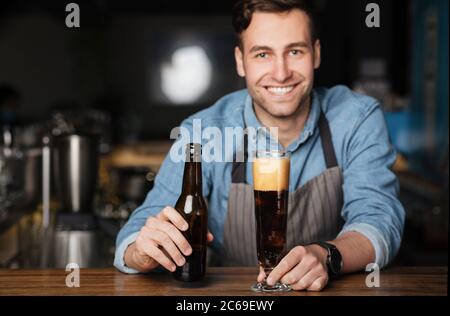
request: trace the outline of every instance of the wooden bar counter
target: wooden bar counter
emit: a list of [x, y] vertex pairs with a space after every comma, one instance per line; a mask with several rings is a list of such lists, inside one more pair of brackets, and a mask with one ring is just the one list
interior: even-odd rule
[[[113, 268], [103, 269], [80, 269], [80, 287], [66, 287], [66, 276], [70, 273], [62, 269], [22, 270], [0, 270], [0, 295], [134, 295], [215, 296], [263, 296], [268, 294], [262, 293], [255, 293], [250, 290], [250, 285], [255, 282], [257, 269], [233, 267], [234, 268], [209, 268], [206, 279], [197, 285], [183, 284], [172, 279], [170, 274], [128, 275], [119, 272]], [[348, 295], [369, 296], [429, 295], [438, 296], [447, 295], [447, 267], [392, 267], [385, 270], [380, 271], [380, 287], [367, 288], [366, 283], [367, 273], [361, 273], [346, 275], [335, 281], [321, 292], [315, 292], [293, 291], [276, 295], [291, 296], [316, 295], [333, 296], [344, 296]]]

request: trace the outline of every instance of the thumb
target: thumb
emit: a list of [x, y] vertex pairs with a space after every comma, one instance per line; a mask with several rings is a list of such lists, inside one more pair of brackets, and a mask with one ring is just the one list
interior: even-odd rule
[[266, 278], [265, 272], [264, 271], [262, 267], [260, 267], [260, 270], [257, 278], [257, 282], [263, 282]]
[[207, 236], [207, 242], [210, 243], [214, 240], [214, 236], [213, 235], [210, 231], [208, 231]]

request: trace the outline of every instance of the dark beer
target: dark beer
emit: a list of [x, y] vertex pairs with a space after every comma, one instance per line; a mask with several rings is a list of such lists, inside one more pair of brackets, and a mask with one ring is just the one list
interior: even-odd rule
[[182, 232], [184, 236], [192, 247], [193, 253], [186, 257], [186, 263], [181, 267], [177, 267], [175, 272], [173, 272], [173, 277], [180, 281], [196, 281], [200, 280], [204, 277], [206, 270], [207, 232], [207, 206], [202, 194], [202, 179], [201, 156], [201, 145], [190, 143], [186, 149], [186, 159], [183, 178], [182, 192], [174, 208], [182, 215], [189, 225], [188, 231]]
[[254, 192], [255, 206], [256, 232], [258, 261], [260, 265], [268, 275], [273, 268], [279, 263], [283, 254], [286, 241], [287, 220], [288, 206], [288, 192], [289, 178], [290, 160], [288, 156], [284, 156], [277, 152], [264, 152], [267, 153], [254, 159], [253, 166]]
[[261, 266], [270, 270], [277, 265], [283, 252], [286, 239], [287, 216], [288, 206], [288, 193], [286, 190], [278, 191], [262, 191], [254, 190], [255, 204], [255, 213], [257, 221], [256, 229], [257, 227], [257, 250], [258, 260]]

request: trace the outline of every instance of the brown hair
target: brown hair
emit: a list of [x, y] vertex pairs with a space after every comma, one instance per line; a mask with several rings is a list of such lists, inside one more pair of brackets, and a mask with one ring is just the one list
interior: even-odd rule
[[290, 11], [294, 9], [298, 9], [306, 13], [310, 21], [310, 26], [311, 37], [313, 44], [317, 38], [318, 40], [318, 27], [317, 14], [312, 4], [312, 0], [239, 0], [235, 5], [233, 9], [232, 24], [237, 37], [239, 46], [242, 47], [241, 33], [247, 29], [251, 22], [253, 13], [258, 11], [262, 12], [281, 13]]

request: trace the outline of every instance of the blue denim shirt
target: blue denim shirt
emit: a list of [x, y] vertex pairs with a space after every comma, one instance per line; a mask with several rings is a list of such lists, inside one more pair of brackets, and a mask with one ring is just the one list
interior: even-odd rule
[[[343, 174], [343, 187], [344, 203], [341, 214], [345, 224], [340, 234], [349, 231], [356, 231], [367, 237], [373, 245], [376, 255], [376, 262], [381, 268], [385, 266], [395, 257], [401, 242], [405, 217], [405, 212], [397, 197], [399, 187], [397, 178], [391, 169], [396, 157], [396, 153], [390, 142], [382, 110], [375, 99], [355, 93], [344, 86], [336, 86], [330, 89], [320, 88], [314, 89], [310, 112], [304, 128], [299, 137], [286, 148], [291, 154], [291, 163], [289, 191], [294, 191], [312, 178], [323, 172], [326, 168], [317, 125], [321, 107], [329, 122], [332, 139], [338, 162]], [[168, 155], [164, 161], [155, 180], [154, 187], [148, 194], [144, 202], [132, 214], [117, 236], [114, 265], [122, 272], [138, 273], [124, 265], [124, 253], [129, 244], [135, 241], [138, 233], [149, 217], [158, 213], [167, 205], [174, 206], [181, 192], [184, 163], [172, 161]], [[232, 162], [202, 162], [203, 192], [209, 203], [209, 213], [208, 226], [215, 238], [211, 248], [219, 249], [223, 243], [223, 229], [226, 216], [228, 193], [231, 182]], [[182, 122], [182, 126], [192, 131], [194, 119], [201, 119], [201, 129], [214, 126], [223, 129], [227, 127], [261, 126], [254, 112], [251, 98], [246, 90], [241, 90], [223, 97], [212, 106], [191, 116]], [[252, 168], [247, 166], [247, 183], [252, 184]]]

